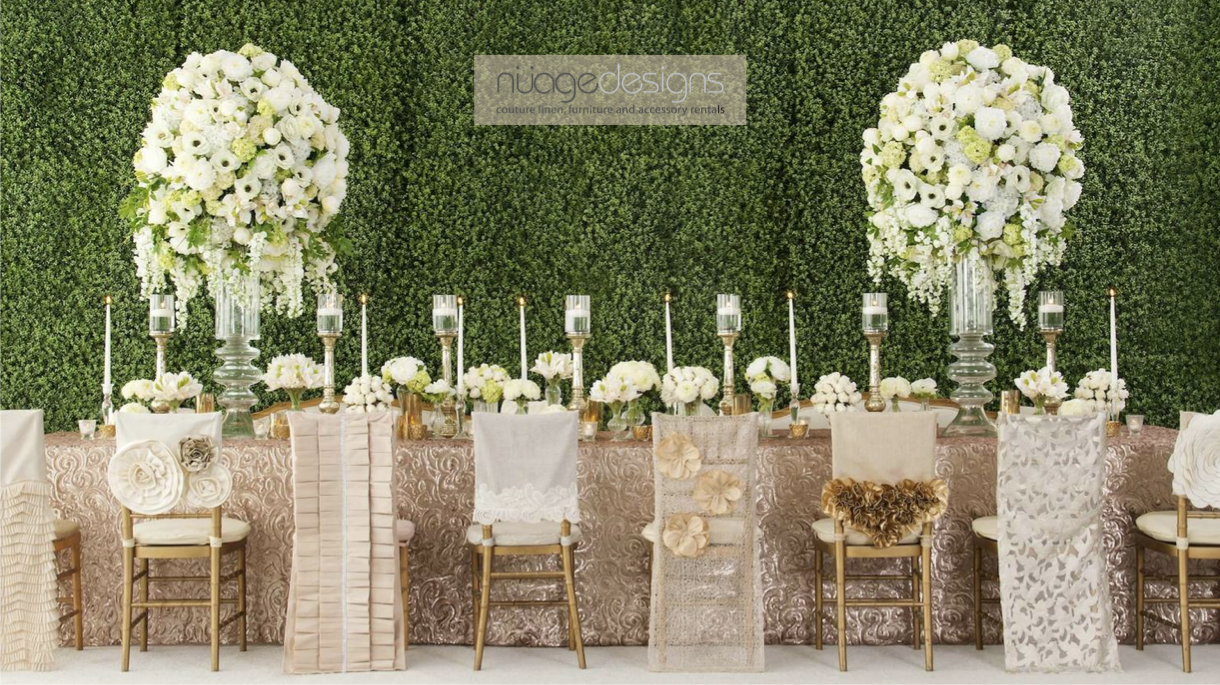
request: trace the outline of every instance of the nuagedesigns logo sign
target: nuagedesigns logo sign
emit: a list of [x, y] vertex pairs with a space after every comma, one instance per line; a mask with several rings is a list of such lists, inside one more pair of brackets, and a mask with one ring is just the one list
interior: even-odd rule
[[610, 55], [477, 55], [474, 67], [475, 124], [482, 125], [746, 125], [746, 87], [747, 67], [745, 55], [616, 56]]

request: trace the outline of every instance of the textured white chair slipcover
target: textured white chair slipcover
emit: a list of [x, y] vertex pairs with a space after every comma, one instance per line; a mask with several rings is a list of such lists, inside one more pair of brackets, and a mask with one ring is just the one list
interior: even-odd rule
[[42, 410], [6, 410], [0, 412], [0, 484], [3, 488], [0, 500], [3, 510], [0, 520], [0, 671], [23, 670], [42, 671], [54, 668], [53, 651], [58, 642], [57, 630], [58, 624], [56, 573], [53, 549], [55, 518], [51, 505], [51, 487], [46, 477]]

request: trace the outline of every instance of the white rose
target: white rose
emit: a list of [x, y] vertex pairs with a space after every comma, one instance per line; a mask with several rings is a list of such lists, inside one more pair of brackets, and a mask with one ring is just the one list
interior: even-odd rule
[[1054, 110], [1069, 103], [1069, 94], [1065, 87], [1055, 84], [1050, 84], [1043, 87], [1041, 98], [1042, 104], [1048, 110]]
[[1036, 143], [1042, 138], [1042, 128], [1038, 121], [1030, 120], [1026, 120], [1021, 123], [1018, 128], [1018, 134], [1021, 139], [1029, 143]]
[[954, 108], [959, 116], [963, 116], [974, 113], [982, 104], [982, 90], [976, 85], [972, 83], [959, 88], [954, 95]]
[[999, 145], [996, 151], [996, 157], [1003, 162], [1008, 162], [1012, 161], [1016, 153], [1015, 147], [1007, 143]]
[[956, 42], [945, 42], [942, 46], [940, 53], [944, 58], [951, 60], [957, 57], [959, 53], [959, 49]]
[[1063, 207], [1064, 211], [1071, 209], [1076, 204], [1080, 197], [1082, 189], [1082, 185], [1078, 182], [1074, 181], [1069, 181], [1065, 184], [1063, 200]]
[[912, 225], [918, 228], [922, 228], [930, 225], [935, 222], [939, 215], [936, 210], [922, 204], [911, 204], [905, 210], [905, 216], [907, 221]]
[[994, 107], [981, 107], [975, 114], [975, 129], [980, 135], [989, 140], [995, 140], [1003, 134], [1007, 124], [1007, 118], [1004, 111]]
[[959, 199], [963, 192], [963, 186], [951, 184], [945, 187], [944, 193], [945, 199], [951, 201]]
[[158, 174], [164, 170], [168, 162], [168, 158], [164, 148], [155, 146], [146, 146], [141, 149], [140, 154], [141, 157], [139, 166], [140, 170], [146, 174]]
[[262, 136], [265, 143], [270, 146], [275, 146], [281, 141], [282, 135], [280, 131], [272, 126], [263, 131]]
[[1029, 159], [1032, 166], [1042, 172], [1049, 172], [1055, 168], [1060, 156], [1060, 151], [1057, 146], [1049, 143], [1040, 143], [1032, 148], [1030, 152]]
[[996, 68], [999, 64], [999, 59], [996, 53], [992, 50], [981, 46], [976, 48], [966, 55], [966, 61], [978, 71], [983, 71]]
[[950, 167], [948, 177], [950, 185], [963, 186], [968, 185], [971, 180], [971, 171], [968, 166], [961, 164], [956, 164]]
[[981, 238], [988, 241], [997, 239], [1002, 236], [1006, 217], [1002, 213], [994, 211], [987, 211], [978, 217], [976, 225], [977, 230]]

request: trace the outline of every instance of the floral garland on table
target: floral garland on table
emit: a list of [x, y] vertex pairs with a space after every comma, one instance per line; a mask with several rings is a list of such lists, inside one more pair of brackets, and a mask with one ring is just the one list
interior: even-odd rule
[[1088, 413], [1107, 412], [1111, 411], [1111, 402], [1116, 403], [1115, 412], [1121, 413], [1129, 396], [1125, 380], [1120, 377], [1115, 384], [1113, 374], [1103, 368], [1088, 372], [1079, 382], [1074, 394], [1075, 398], [1085, 401], [1088, 405], [1089, 409]]
[[820, 377], [814, 386], [815, 393], [810, 398], [814, 411], [828, 416], [833, 413], [856, 410], [862, 402], [862, 394], [857, 391], [857, 385], [848, 377], [838, 372], [833, 372]]
[[1002, 275], [1009, 297], [1009, 317], [1022, 328], [1025, 322], [1023, 307], [1028, 285], [1045, 265], [1058, 266], [1073, 229], [1063, 215], [1079, 201], [1084, 164], [1076, 157], [1084, 138], [1074, 126], [1068, 91], [1056, 83], [1052, 69], [1025, 63], [1005, 44], [987, 48], [971, 40], [962, 40], [925, 52], [898, 83], [898, 89], [882, 98], [878, 126], [866, 130], [860, 159], [870, 207], [868, 270], [878, 283], [888, 273], [907, 285], [910, 296], [937, 312], [957, 260], [973, 254], [984, 258], [998, 277]]
[[477, 367], [470, 367], [463, 377], [462, 387], [467, 397], [473, 400], [478, 400], [494, 404], [503, 398], [504, 384], [510, 380], [510, 376], [504, 368], [498, 365], [483, 364]]
[[133, 161], [137, 185], [120, 206], [120, 215], [129, 222], [134, 240], [136, 265], [144, 297], [165, 289], [167, 274], [175, 289], [178, 321], [185, 326], [188, 304], [204, 282], [214, 299], [224, 288], [240, 297], [246, 292], [248, 273], [258, 273], [264, 305], [294, 317], [303, 311], [303, 282], [310, 282], [316, 291], [331, 290], [336, 254], [350, 248], [335, 218], [347, 191], [349, 143], [337, 124], [339, 109], [327, 104], [292, 63], [247, 43], [239, 52], [190, 53], [183, 65], [168, 74], [151, 106], [151, 119], [142, 134], [143, 142]]
[[303, 354], [287, 354], [273, 358], [263, 376], [263, 380], [269, 390], [282, 389], [287, 393], [291, 401], [293, 409], [299, 409], [301, 396], [307, 390], [321, 387], [323, 380], [323, 370], [321, 366]]
[[1044, 367], [1036, 371], [1032, 370], [1025, 371], [1014, 382], [1023, 395], [1032, 400], [1035, 404], [1036, 410], [1040, 413], [1047, 400], [1062, 400], [1068, 397], [1068, 386], [1061, 373], [1057, 371], [1051, 371], [1049, 367]]
[[356, 376], [343, 391], [343, 399], [347, 411], [358, 413], [368, 413], [388, 411], [393, 400], [392, 387], [379, 376], [368, 375]]
[[542, 395], [541, 389], [535, 382], [524, 379], [511, 379], [504, 383], [503, 398], [507, 403], [502, 407], [502, 413], [526, 414], [528, 401], [538, 401]]
[[789, 365], [779, 358], [772, 356], [767, 356], [756, 359], [747, 366], [746, 376], [751, 392], [759, 398], [760, 402], [759, 412], [767, 413], [771, 411], [778, 391], [778, 383], [782, 382], [787, 383], [791, 378], [791, 370]]
[[686, 367], [677, 367], [666, 373], [662, 379], [661, 388], [662, 401], [667, 405], [682, 404], [689, 404], [699, 401], [705, 401], [715, 397], [719, 390], [719, 381], [711, 371], [703, 367], [690, 366]]

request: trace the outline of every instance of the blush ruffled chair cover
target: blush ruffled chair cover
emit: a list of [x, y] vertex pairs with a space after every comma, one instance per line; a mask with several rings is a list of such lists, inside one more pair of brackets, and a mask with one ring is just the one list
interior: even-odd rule
[[390, 413], [326, 415], [291, 411], [289, 418], [293, 455], [294, 513], [295, 527], [292, 571], [284, 645], [283, 671], [296, 674], [393, 670], [404, 670], [405, 625], [399, 575], [399, 548], [395, 531], [396, 508], [394, 480], [393, 423]]
[[20, 670], [43, 671], [55, 668], [53, 651], [58, 642], [57, 630], [58, 624], [56, 573], [53, 549], [55, 515], [51, 506], [51, 486], [46, 477], [43, 429], [43, 412], [39, 410], [0, 410], [0, 501], [3, 511], [0, 515], [0, 671]]

